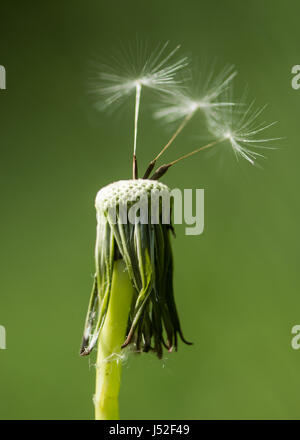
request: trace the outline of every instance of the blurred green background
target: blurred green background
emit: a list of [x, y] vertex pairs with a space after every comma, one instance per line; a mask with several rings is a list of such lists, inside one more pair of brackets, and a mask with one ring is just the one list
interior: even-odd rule
[[[160, 362], [153, 355], [131, 356], [124, 367], [121, 395], [121, 417], [127, 419], [273, 419], [300, 418], [300, 352], [291, 349], [291, 327], [300, 323], [299, 260], [300, 249], [299, 230], [300, 216], [299, 189], [299, 122], [300, 92], [291, 88], [291, 67], [300, 63], [299, 1], [254, 0], [247, 2], [229, 0], [190, 1], [168, 0], [103, 2], [104, 1], [7, 2], [1, 6], [0, 31], [0, 63], [7, 69], [7, 90], [0, 91], [1, 199], [0, 323], [7, 329], [7, 350], [0, 350], [0, 419], [93, 419], [94, 358], [80, 358], [78, 354], [94, 269], [95, 214], [94, 199], [96, 192], [107, 183], [130, 176], [132, 139], [132, 101], [127, 110], [110, 117], [95, 111], [87, 91], [91, 62], [103, 53], [109, 53], [121, 42], [126, 46], [137, 38], [154, 44], [168, 40], [174, 45], [182, 43], [182, 52], [209, 61], [217, 59], [219, 67], [232, 62], [240, 73], [235, 82], [238, 91], [249, 85], [251, 99], [256, 98], [258, 105], [269, 103], [262, 120], [280, 122], [269, 134], [286, 137], [279, 150], [269, 152], [262, 171], [223, 155], [203, 155], [179, 165], [163, 179], [173, 188], [205, 188], [205, 233], [199, 237], [185, 236], [183, 227], [177, 227], [177, 237], [174, 241], [176, 298], [185, 335], [195, 343], [191, 348], [181, 344], [177, 354], [169, 354]], [[154, 122], [145, 105], [142, 112], [139, 143], [140, 167], [144, 167], [168, 138], [167, 130]], [[196, 120], [169, 152], [170, 159], [194, 146], [197, 127]]]

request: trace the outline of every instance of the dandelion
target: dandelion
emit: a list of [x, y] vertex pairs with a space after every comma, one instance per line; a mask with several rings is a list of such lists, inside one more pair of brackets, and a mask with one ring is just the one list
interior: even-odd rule
[[[96, 199], [97, 221], [98, 219], [96, 247], [95, 251], [96, 271], [85, 327], [81, 351], [81, 355], [89, 354], [98, 340], [97, 371], [96, 393], [94, 399], [97, 419], [118, 419], [118, 396], [123, 355], [121, 350], [128, 346], [134, 346], [135, 351], [154, 351], [161, 359], [164, 346], [170, 352], [177, 349], [178, 336], [187, 344], [182, 332], [173, 294], [173, 260], [170, 239], [171, 224], [162, 224], [162, 209], [158, 209], [158, 220], [157, 224], [151, 223], [150, 212], [146, 222], [142, 223], [135, 218], [129, 222], [130, 208], [143, 197], [147, 208], [153, 201], [153, 193], [168, 197], [170, 191], [167, 186], [154, 180], [135, 179], [116, 182], [101, 189], [98, 193]], [[125, 209], [126, 218], [122, 218]]]
[[[164, 205], [163, 200], [170, 198], [170, 188], [158, 181], [170, 168], [179, 162], [212, 147], [230, 145], [237, 157], [242, 157], [253, 165], [259, 154], [254, 148], [262, 148], [273, 139], [259, 136], [274, 124], [256, 124], [262, 110], [253, 110], [253, 104], [246, 108], [242, 107], [237, 110], [231, 101], [222, 101], [222, 93], [228, 89], [235, 74], [232, 69], [222, 74], [201, 100], [189, 100], [178, 87], [177, 71], [186, 63], [182, 60], [170, 62], [177, 48], [167, 54], [165, 44], [143, 64], [143, 68], [134, 77], [120, 76], [106, 73], [99, 76], [111, 83], [98, 90], [104, 100], [104, 107], [135, 91], [134, 141], [134, 156], [133, 178], [112, 183], [99, 190], [96, 198], [97, 232], [95, 251], [95, 276], [86, 319], [80, 355], [84, 356], [90, 354], [94, 347], [98, 346], [96, 369], [95, 419], [119, 419], [118, 397], [120, 388], [122, 363], [130, 352], [154, 352], [161, 359], [164, 348], [170, 352], [177, 350], [179, 337], [185, 344], [190, 344], [183, 335], [174, 296], [173, 281], [173, 258], [171, 246], [171, 236], [173, 229], [171, 218], [172, 204]], [[170, 94], [168, 101], [179, 104], [161, 111], [160, 116], [170, 121], [183, 120], [169, 141], [149, 164], [142, 179], [137, 176], [136, 139], [141, 90], [144, 85]], [[155, 169], [157, 161], [172, 143], [198, 109], [205, 109], [204, 118], [213, 140]], [[156, 208], [154, 217], [152, 207]]]

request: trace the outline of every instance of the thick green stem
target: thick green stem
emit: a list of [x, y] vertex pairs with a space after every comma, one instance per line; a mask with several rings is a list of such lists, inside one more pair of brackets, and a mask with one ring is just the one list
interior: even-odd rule
[[96, 390], [94, 398], [96, 420], [115, 420], [119, 419], [119, 408], [118, 399], [121, 379], [122, 359], [121, 347], [125, 339], [128, 320], [131, 303], [134, 290], [125, 267], [123, 260], [117, 260], [114, 264], [111, 293], [109, 304], [104, 324], [100, 333], [98, 344], [98, 349], [96, 371]]

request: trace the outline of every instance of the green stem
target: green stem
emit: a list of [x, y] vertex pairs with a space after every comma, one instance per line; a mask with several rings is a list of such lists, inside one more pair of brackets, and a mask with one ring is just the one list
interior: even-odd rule
[[118, 399], [121, 379], [122, 359], [121, 347], [125, 339], [128, 321], [128, 318], [134, 290], [130, 280], [123, 260], [116, 260], [114, 264], [111, 293], [107, 312], [104, 324], [100, 333], [98, 344], [98, 349], [96, 371], [96, 390], [94, 398], [96, 420], [119, 420], [119, 408]]

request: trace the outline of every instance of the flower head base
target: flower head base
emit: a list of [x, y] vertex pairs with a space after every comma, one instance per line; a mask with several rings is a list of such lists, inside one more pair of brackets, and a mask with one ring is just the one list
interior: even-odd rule
[[[122, 216], [122, 209], [131, 207], [143, 197], [150, 207], [153, 193], [157, 196], [164, 196], [169, 195], [169, 187], [157, 181], [140, 179], [116, 182], [100, 190], [96, 198], [96, 205], [98, 225], [95, 255], [96, 261], [96, 273], [86, 323], [81, 351], [82, 355], [89, 354], [95, 345], [101, 331], [105, 318], [110, 298], [112, 276], [115, 260], [123, 259], [135, 292], [129, 317], [127, 336], [122, 347], [135, 343], [137, 351], [146, 351], [153, 350], [157, 353], [158, 357], [162, 356], [163, 345], [170, 351], [178, 345], [178, 333], [182, 340], [187, 343], [183, 337], [174, 299], [173, 286], [173, 262], [170, 239], [171, 224], [152, 223], [150, 213], [147, 223], [141, 223], [138, 218], [131, 220], [127, 217]], [[160, 212], [160, 219], [164, 213]]]
[[113, 208], [122, 205], [130, 205], [139, 201], [141, 197], [146, 196], [147, 200], [151, 197], [151, 194], [158, 192], [162, 195], [167, 195], [170, 191], [168, 187], [163, 183], [151, 180], [139, 179], [135, 180], [123, 180], [107, 185], [98, 192], [95, 203], [97, 213], [107, 212], [109, 208]]

